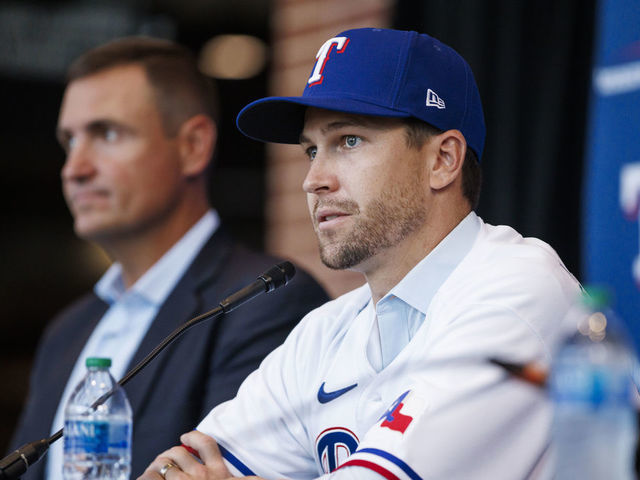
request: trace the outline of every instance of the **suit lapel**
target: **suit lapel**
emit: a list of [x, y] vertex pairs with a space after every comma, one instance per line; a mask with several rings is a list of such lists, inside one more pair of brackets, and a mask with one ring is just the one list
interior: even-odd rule
[[[50, 392], [50, 395], [41, 395], [38, 404], [33, 408], [37, 413], [38, 432], [34, 433], [35, 437], [24, 440], [30, 442], [49, 435], [50, 428], [66, 384], [77, 359], [94, 328], [108, 308], [106, 304], [94, 296], [87, 299], [87, 304], [79, 309], [75, 314], [74, 318], [84, 319], [82, 323], [75, 322], [72, 332], [68, 327], [68, 335], [58, 336], [65, 341], [52, 346], [59, 356], [55, 362], [50, 375], [38, 375], [43, 382], [41, 391]], [[43, 478], [46, 461], [45, 457], [29, 469], [29, 478]]]
[[[47, 415], [43, 417], [53, 419], [67, 382], [69, 378], [77, 360], [81, 353], [84, 346], [97, 324], [108, 308], [108, 305], [103, 302], [94, 296], [83, 309], [76, 313], [76, 318], [81, 318], [85, 321], [79, 322], [74, 322], [73, 331], [69, 331], [69, 335], [64, 335], [59, 337], [64, 339], [64, 345], [54, 345], [60, 356], [56, 362], [55, 375], [46, 376], [46, 381], [50, 383], [43, 391], [51, 392], [51, 397], [47, 396], [46, 401], [41, 407], [46, 410]], [[50, 401], [53, 399], [57, 401]]]
[[[129, 365], [129, 369], [133, 368], [172, 332], [186, 321], [200, 313], [212, 309], [216, 305], [204, 305], [200, 293], [205, 286], [210, 283], [218, 276], [224, 260], [229, 254], [231, 247], [231, 242], [223, 231], [219, 228], [204, 246], [191, 265], [161, 307], [151, 326], [142, 341]], [[146, 404], [148, 397], [153, 394], [153, 384], [167, 361], [167, 351], [165, 350], [146, 366], [144, 370], [125, 387], [132, 407], [134, 419]]]

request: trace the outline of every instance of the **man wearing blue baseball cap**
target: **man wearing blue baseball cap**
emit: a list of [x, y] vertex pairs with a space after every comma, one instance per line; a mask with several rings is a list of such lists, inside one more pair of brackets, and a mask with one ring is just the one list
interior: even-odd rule
[[510, 227], [486, 225], [474, 212], [480, 189], [480, 162], [486, 131], [479, 93], [469, 66], [454, 50], [428, 35], [396, 30], [359, 29], [344, 32], [324, 42], [301, 97], [273, 97], [255, 101], [240, 112], [237, 125], [245, 135], [264, 141], [300, 144], [310, 166], [303, 184], [324, 264], [332, 268], [358, 270], [368, 283], [309, 313], [280, 348], [276, 349], [242, 385], [236, 398], [215, 408], [194, 431], [182, 436], [183, 445], [160, 454], [143, 475], [144, 479], [219, 478], [254, 475], [272, 479], [330, 477], [384, 479], [499, 479], [551, 478], [553, 471], [549, 456], [551, 410], [543, 389], [509, 376], [489, 359], [513, 363], [549, 363], [551, 351], [563, 336], [559, 325], [580, 289], [551, 247], [538, 239], [524, 238]]

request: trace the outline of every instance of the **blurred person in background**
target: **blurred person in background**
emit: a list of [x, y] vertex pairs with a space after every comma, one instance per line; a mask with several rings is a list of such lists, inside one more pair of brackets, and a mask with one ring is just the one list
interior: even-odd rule
[[[64, 195], [72, 215], [77, 236], [100, 246], [114, 262], [91, 291], [67, 308], [51, 322], [39, 344], [30, 382], [29, 395], [12, 442], [13, 447], [48, 436], [63, 427], [65, 404], [76, 384], [83, 378], [86, 357], [111, 357], [113, 376], [118, 380], [172, 331], [187, 320], [213, 308], [223, 298], [255, 280], [259, 274], [281, 260], [243, 248], [226, 232], [215, 209], [208, 202], [207, 184], [216, 141], [217, 100], [212, 82], [199, 72], [189, 50], [169, 41], [131, 36], [111, 42], [85, 53], [70, 66], [56, 134], [67, 156], [61, 172]], [[125, 387], [133, 411], [132, 478], [140, 474], [157, 452], [174, 444], [181, 433], [194, 427], [214, 406], [233, 397], [242, 380], [280, 343], [306, 312], [328, 300], [324, 291], [310, 276], [300, 271], [289, 286], [186, 333]], [[62, 476], [62, 440], [52, 445], [46, 457], [28, 470], [22, 479], [58, 479]], [[168, 412], [157, 422], [158, 411]]]

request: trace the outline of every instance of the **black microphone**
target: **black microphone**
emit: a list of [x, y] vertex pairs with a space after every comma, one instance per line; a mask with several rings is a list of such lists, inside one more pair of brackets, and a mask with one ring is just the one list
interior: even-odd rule
[[48, 439], [41, 439], [41, 440], [29, 443], [24, 445], [10, 454], [0, 461], [0, 479], [17, 479], [20, 475], [24, 474], [28, 467], [36, 462], [41, 458], [48, 449], [50, 444]]
[[219, 303], [225, 314], [264, 292], [268, 293], [276, 289], [289, 283], [295, 274], [295, 268], [291, 262], [284, 262], [270, 268], [261, 275], [251, 284], [228, 297]]
[[[286, 261], [272, 267], [263, 273], [251, 284], [234, 293], [220, 302], [217, 307], [187, 321], [169, 335], [119, 381], [117, 382], [120, 387], [124, 386], [166, 347], [189, 328], [206, 320], [228, 313], [244, 303], [263, 293], [269, 293], [289, 283], [295, 274], [295, 266], [291, 263]], [[61, 429], [50, 437], [23, 445], [0, 461], [0, 480], [16, 480], [32, 465], [41, 458], [48, 449], [50, 445], [63, 436], [63, 429]], [[114, 388], [97, 399], [91, 406], [93, 410], [105, 402], [114, 392]]]

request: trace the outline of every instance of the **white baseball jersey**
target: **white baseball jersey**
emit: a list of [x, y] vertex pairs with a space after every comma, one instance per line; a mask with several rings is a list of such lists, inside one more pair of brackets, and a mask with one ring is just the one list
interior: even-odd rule
[[[511, 377], [488, 360], [494, 358], [510, 362], [549, 362], [551, 350], [561, 338], [561, 321], [580, 288], [550, 246], [536, 239], [524, 239], [510, 227], [486, 225], [473, 212], [374, 307], [367, 284], [309, 313], [289, 336], [242, 385], [236, 398], [215, 408], [197, 428], [217, 439], [232, 474], [306, 480], [326, 474], [371, 478], [372, 471], [388, 479], [502, 479], [550, 478], [548, 450], [552, 409], [542, 389]], [[424, 320], [402, 326], [410, 333], [405, 346], [391, 359], [385, 359], [386, 335], [378, 323], [389, 311], [417, 312]]]

